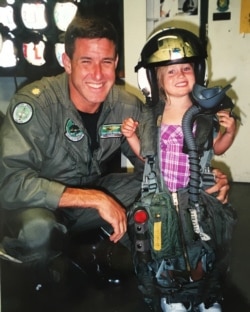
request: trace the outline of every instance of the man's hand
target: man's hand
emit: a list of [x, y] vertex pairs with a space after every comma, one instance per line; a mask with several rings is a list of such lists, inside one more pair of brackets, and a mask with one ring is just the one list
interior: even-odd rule
[[228, 197], [229, 185], [227, 176], [218, 169], [213, 169], [213, 173], [215, 178], [215, 185], [205, 191], [209, 194], [216, 193], [218, 193], [219, 194], [215, 197], [224, 204], [225, 203], [227, 203], [228, 199]]
[[116, 243], [120, 240], [127, 230], [127, 223], [126, 210], [114, 199], [112, 197], [101, 191], [93, 189], [84, 189], [70, 188], [66, 188], [64, 192], [61, 197], [59, 204], [59, 208], [73, 208], [77, 209], [92, 208], [97, 210], [101, 218], [110, 224], [113, 228], [113, 233], [110, 237], [110, 240]]
[[114, 232], [110, 236], [110, 240], [114, 242], [115, 243], [119, 241], [125, 233], [127, 230], [127, 223], [126, 210], [116, 201], [111, 197], [106, 194], [103, 193], [102, 196], [103, 197], [100, 201], [100, 205], [97, 209], [101, 218], [102, 218], [110, 224], [113, 228]]

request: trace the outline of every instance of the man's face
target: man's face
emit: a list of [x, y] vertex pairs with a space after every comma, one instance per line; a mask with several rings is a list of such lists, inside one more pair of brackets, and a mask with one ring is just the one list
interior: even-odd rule
[[105, 38], [90, 39], [86, 38], [78, 38], [75, 42], [75, 50], [71, 61], [65, 53], [63, 56], [63, 61], [65, 69], [69, 77], [70, 98], [79, 110], [91, 113], [95, 112], [98, 107], [106, 98], [115, 81], [115, 71], [118, 60], [115, 50], [115, 46], [113, 42]]

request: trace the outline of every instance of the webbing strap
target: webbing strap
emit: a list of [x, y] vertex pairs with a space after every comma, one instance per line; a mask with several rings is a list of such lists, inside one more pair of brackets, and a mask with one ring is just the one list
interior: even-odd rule
[[158, 186], [157, 180], [157, 176], [155, 170], [155, 157], [153, 156], [147, 156], [145, 161], [143, 177], [142, 186], [142, 199], [147, 195], [151, 193], [155, 193], [159, 191]]

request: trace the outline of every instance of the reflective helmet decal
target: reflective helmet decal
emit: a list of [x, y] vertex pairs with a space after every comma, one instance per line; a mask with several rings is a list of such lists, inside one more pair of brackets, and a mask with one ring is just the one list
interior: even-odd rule
[[46, 21], [46, 15], [45, 4], [41, 3], [23, 3], [21, 7], [21, 15], [24, 26], [29, 29], [45, 29], [48, 25]]
[[16, 48], [12, 39], [7, 39], [2, 42], [2, 47], [0, 53], [0, 67], [8, 68], [9, 67], [13, 67], [17, 65], [18, 57], [17, 59], [16, 52]]
[[14, 17], [13, 8], [10, 6], [8, 5], [4, 7], [0, 6], [0, 20], [3, 25], [8, 27], [10, 31], [13, 31], [17, 26], [14, 21]]
[[54, 12], [54, 18], [56, 25], [60, 30], [65, 31], [72, 20], [76, 14], [77, 10], [77, 6], [73, 3], [70, 2], [62, 3], [57, 2], [55, 5]]
[[59, 42], [55, 44], [55, 52], [56, 58], [60, 66], [63, 67], [62, 56], [62, 55], [65, 51], [65, 47], [64, 43], [59, 43]]
[[22, 45], [23, 51], [23, 55], [26, 60], [31, 64], [35, 66], [40, 66], [44, 65], [46, 61], [45, 62], [44, 56], [45, 44], [43, 41], [39, 41], [38, 43], [31, 42], [27, 43], [23, 43], [23, 47]]

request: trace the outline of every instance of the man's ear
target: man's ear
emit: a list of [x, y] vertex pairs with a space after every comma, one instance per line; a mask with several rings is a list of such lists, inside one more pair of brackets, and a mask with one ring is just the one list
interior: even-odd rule
[[64, 52], [62, 55], [62, 62], [65, 70], [67, 74], [71, 74], [71, 61], [67, 54]]
[[116, 69], [118, 64], [119, 58], [118, 53], [115, 60], [115, 67]]

